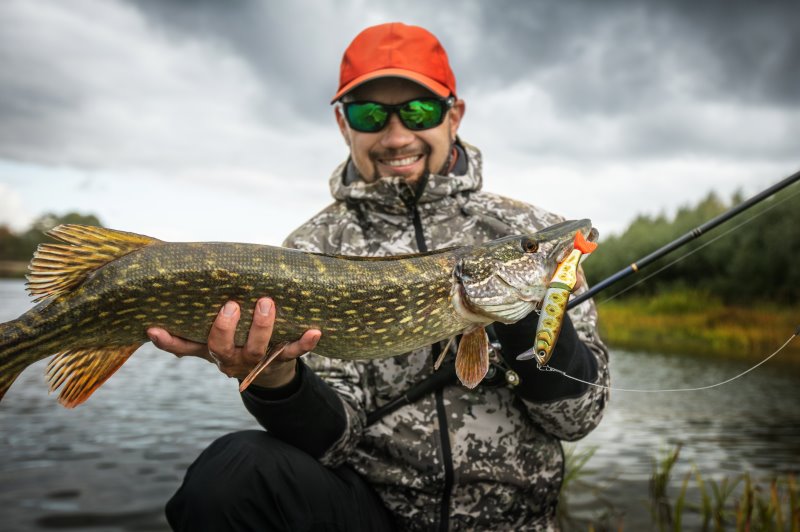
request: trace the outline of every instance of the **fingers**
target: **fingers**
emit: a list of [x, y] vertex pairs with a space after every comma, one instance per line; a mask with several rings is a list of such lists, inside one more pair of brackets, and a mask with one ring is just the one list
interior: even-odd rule
[[147, 329], [147, 334], [153, 344], [158, 348], [180, 357], [189, 355], [209, 359], [208, 351], [205, 345], [185, 340], [176, 336], [169, 334], [166, 330], [155, 327]]
[[584, 274], [582, 270], [579, 270], [576, 279], [576, 283], [572, 291], [574, 293], [580, 290], [586, 282]]
[[244, 347], [244, 352], [254, 363], [259, 361], [264, 355], [272, 335], [275, 315], [273, 301], [268, 298], [262, 298], [257, 301], [253, 316], [251, 327], [248, 334], [248, 338]]
[[237, 324], [239, 320], [240, 314], [239, 306], [236, 302], [228, 301], [220, 310], [215, 320], [209, 333], [207, 348], [213, 353], [218, 365], [224, 365], [229, 363], [234, 354], [235, 350], [234, 338]]
[[[254, 311], [252, 323], [244, 349], [245, 355], [255, 363], [261, 360], [266, 352], [273, 332], [274, 321], [276, 313], [274, 304], [270, 298], [263, 298], [258, 300]], [[276, 360], [285, 361], [294, 359], [314, 349], [321, 336], [321, 331], [313, 329], [305, 332], [299, 340], [289, 343], [283, 350]]]
[[278, 360], [290, 360], [298, 357], [314, 349], [318, 343], [322, 334], [320, 330], [312, 329], [305, 332], [299, 340], [289, 343], [278, 358]]
[[[241, 314], [240, 306], [234, 301], [227, 302], [220, 310], [210, 330], [207, 345], [188, 341], [170, 334], [166, 331], [156, 327], [148, 329], [147, 334], [156, 346], [179, 356], [188, 355], [199, 356], [215, 363], [221, 371], [230, 377], [243, 378], [265, 356], [273, 333], [276, 310], [274, 303], [270, 298], [262, 298], [257, 301], [253, 314], [252, 322], [245, 345], [241, 347], [235, 346], [235, 333]], [[286, 366], [280, 363], [291, 361], [315, 348], [321, 337], [321, 331], [313, 329], [305, 332], [300, 339], [288, 344], [264, 372], [265, 374], [275, 365], [275, 373], [281, 372], [277, 366]]]

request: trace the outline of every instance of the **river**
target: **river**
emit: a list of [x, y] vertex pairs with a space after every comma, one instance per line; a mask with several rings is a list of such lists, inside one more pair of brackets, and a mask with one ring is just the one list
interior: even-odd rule
[[[100, 531], [167, 530], [162, 506], [179, 485], [187, 466], [212, 440], [228, 432], [257, 427], [240, 402], [236, 381], [227, 379], [206, 361], [174, 358], [157, 350], [147, 343], [87, 403], [73, 410], [64, 409], [46, 389], [43, 360], [22, 373], [0, 405], [0, 521], [3, 531], [64, 529]], [[777, 363], [770, 362], [731, 384], [701, 392], [646, 394], [614, 392], [602, 424], [588, 437], [574, 445], [577, 454], [595, 450], [579, 480], [597, 492], [576, 485], [566, 493], [571, 511], [577, 518], [607, 513], [629, 531], [649, 528], [647, 481], [653, 469], [653, 459], [679, 444], [683, 447], [674, 477], [679, 480], [695, 464], [705, 477], [718, 479], [747, 471], [757, 478], [800, 472], [800, 378]], [[742, 363], [654, 354], [613, 351], [611, 357], [613, 385], [620, 387], [649, 389], [700, 386], [722, 381], [746, 369]], [[0, 322], [11, 320], [32, 306], [20, 280], [0, 280]]]

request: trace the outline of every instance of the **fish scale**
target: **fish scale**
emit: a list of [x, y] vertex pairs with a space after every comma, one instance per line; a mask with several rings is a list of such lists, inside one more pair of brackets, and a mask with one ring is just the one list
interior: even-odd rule
[[[223, 303], [234, 300], [243, 308], [234, 338], [237, 345], [245, 344], [257, 298], [269, 295], [275, 302], [276, 315], [271, 344], [294, 341], [310, 328], [323, 332], [314, 353], [339, 359], [375, 359], [402, 354], [463, 333], [472, 352], [457, 355], [463, 362], [459, 375], [467, 386], [476, 386], [488, 368], [488, 349], [482, 327], [493, 321], [513, 322], [536, 307], [559, 258], [577, 230], [589, 233], [591, 222], [583, 220], [558, 225], [531, 235], [509, 237], [478, 246], [459, 247], [419, 254], [377, 258], [335, 256], [262, 245], [212, 242], [200, 243], [170, 243], [135, 234], [101, 228], [67, 225], [57, 227], [49, 234], [67, 244], [43, 244], [32, 259], [28, 290], [41, 303], [12, 322], [0, 324], [0, 399], [22, 369], [36, 361], [57, 354], [47, 368], [51, 390], [63, 385], [59, 401], [70, 407], [85, 401], [147, 338], [146, 329], [157, 326], [188, 340], [204, 343]], [[535, 239], [535, 251], [528, 244]]]

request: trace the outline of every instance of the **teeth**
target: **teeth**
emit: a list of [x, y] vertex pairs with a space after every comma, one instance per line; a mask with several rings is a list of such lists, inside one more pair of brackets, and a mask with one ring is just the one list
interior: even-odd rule
[[397, 167], [398, 166], [403, 166], [411, 164], [417, 161], [421, 156], [412, 156], [407, 158], [391, 160], [383, 160], [383, 163], [389, 166]]

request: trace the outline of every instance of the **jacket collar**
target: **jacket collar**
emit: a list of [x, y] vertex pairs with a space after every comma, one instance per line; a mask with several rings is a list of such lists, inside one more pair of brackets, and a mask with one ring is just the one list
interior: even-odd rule
[[330, 180], [330, 187], [333, 197], [339, 201], [368, 203], [391, 208], [406, 208], [416, 198], [417, 203], [430, 203], [465, 192], [478, 191], [482, 185], [482, 161], [480, 151], [474, 147], [457, 139], [456, 144], [458, 159], [452, 172], [447, 175], [431, 174], [421, 192], [416, 191], [400, 177], [392, 177], [382, 178], [369, 184], [355, 174], [353, 166], [349, 159], [336, 168]]

